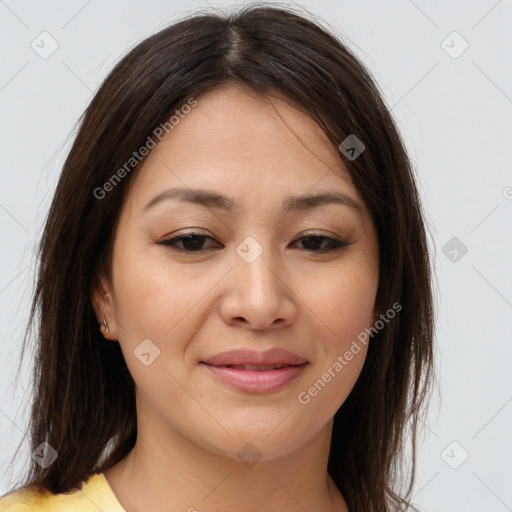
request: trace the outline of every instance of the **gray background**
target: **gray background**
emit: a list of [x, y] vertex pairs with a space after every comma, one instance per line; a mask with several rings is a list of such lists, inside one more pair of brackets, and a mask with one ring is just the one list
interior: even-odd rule
[[[431, 2], [417, 0], [355, 1], [318, 0], [300, 3], [323, 19], [352, 47], [376, 78], [395, 117], [415, 165], [432, 240], [437, 278], [437, 370], [439, 385], [434, 396], [421, 443], [414, 501], [428, 511], [512, 511], [512, 442], [511, 330], [512, 298], [511, 246], [512, 194], [511, 150], [512, 142], [512, 4], [510, 0]], [[0, 220], [1, 224], [0, 312], [0, 493], [5, 492], [29, 461], [30, 453], [21, 453], [13, 467], [9, 464], [18, 443], [24, 438], [27, 426], [30, 361], [24, 365], [18, 386], [15, 379], [34, 276], [34, 243], [43, 223], [63, 161], [72, 141], [76, 121], [115, 62], [139, 41], [197, 7], [209, 7], [205, 1], [84, 1], [48, 2], [0, 0], [0, 34], [3, 59], [0, 78], [1, 158]], [[52, 43], [59, 47], [45, 59], [36, 52], [50, 51]], [[214, 6], [228, 6], [234, 3], [217, 1]], [[52, 36], [39, 36], [44, 30]]]

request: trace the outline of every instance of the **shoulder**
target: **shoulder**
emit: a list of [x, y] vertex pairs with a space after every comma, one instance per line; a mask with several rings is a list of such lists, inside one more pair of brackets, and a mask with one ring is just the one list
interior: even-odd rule
[[83, 486], [81, 490], [74, 490], [67, 493], [54, 494], [47, 490], [38, 491], [34, 486], [23, 487], [12, 492], [0, 498], [0, 512], [68, 512], [71, 506], [73, 510], [87, 512], [90, 510], [97, 512], [96, 506], [91, 509], [91, 502], [87, 497], [87, 490], [93, 487], [97, 484], [97, 475], [92, 475]]
[[23, 487], [0, 498], [0, 510], [3, 512], [16, 512], [20, 511], [29, 512], [34, 512], [42, 510], [40, 505], [47, 499], [46, 493], [39, 493], [32, 487]]

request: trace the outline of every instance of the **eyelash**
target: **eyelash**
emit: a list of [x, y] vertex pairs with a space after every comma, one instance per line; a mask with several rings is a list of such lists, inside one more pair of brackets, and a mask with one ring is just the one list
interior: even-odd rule
[[[185, 235], [181, 235], [173, 238], [163, 240], [157, 243], [160, 245], [164, 245], [175, 251], [191, 254], [201, 253], [209, 249], [190, 250], [182, 248], [177, 245], [181, 240], [193, 238], [213, 239], [213, 237], [192, 232]], [[329, 237], [315, 233], [308, 233], [307, 235], [300, 238], [295, 241], [296, 242], [306, 239], [315, 238], [324, 239], [329, 241], [330, 247], [318, 250], [310, 249], [303, 249], [312, 253], [325, 253], [330, 252], [348, 247], [351, 243]]]

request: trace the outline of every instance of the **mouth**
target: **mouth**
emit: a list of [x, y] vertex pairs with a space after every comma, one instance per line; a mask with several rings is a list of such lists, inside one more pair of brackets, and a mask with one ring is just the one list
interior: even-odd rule
[[282, 364], [266, 365], [247, 364], [235, 365], [230, 364], [228, 365], [212, 365], [218, 368], [232, 368], [236, 370], [253, 371], [266, 371], [279, 370], [283, 368], [294, 366], [299, 366], [297, 365]]
[[235, 389], [248, 393], [266, 393], [282, 389], [297, 379], [308, 365], [308, 361], [296, 355], [281, 349], [274, 349], [262, 353], [253, 351], [241, 350], [223, 353], [200, 362], [201, 366], [203, 366], [215, 380]]

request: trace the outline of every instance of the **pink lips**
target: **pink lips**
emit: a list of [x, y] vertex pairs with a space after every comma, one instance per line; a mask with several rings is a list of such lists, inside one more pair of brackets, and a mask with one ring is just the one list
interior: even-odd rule
[[263, 352], [244, 350], [234, 350], [216, 355], [201, 362], [211, 373], [224, 383], [242, 391], [256, 393], [262, 393], [274, 391], [283, 387], [295, 379], [308, 363], [305, 359], [283, 349], [273, 349]]

